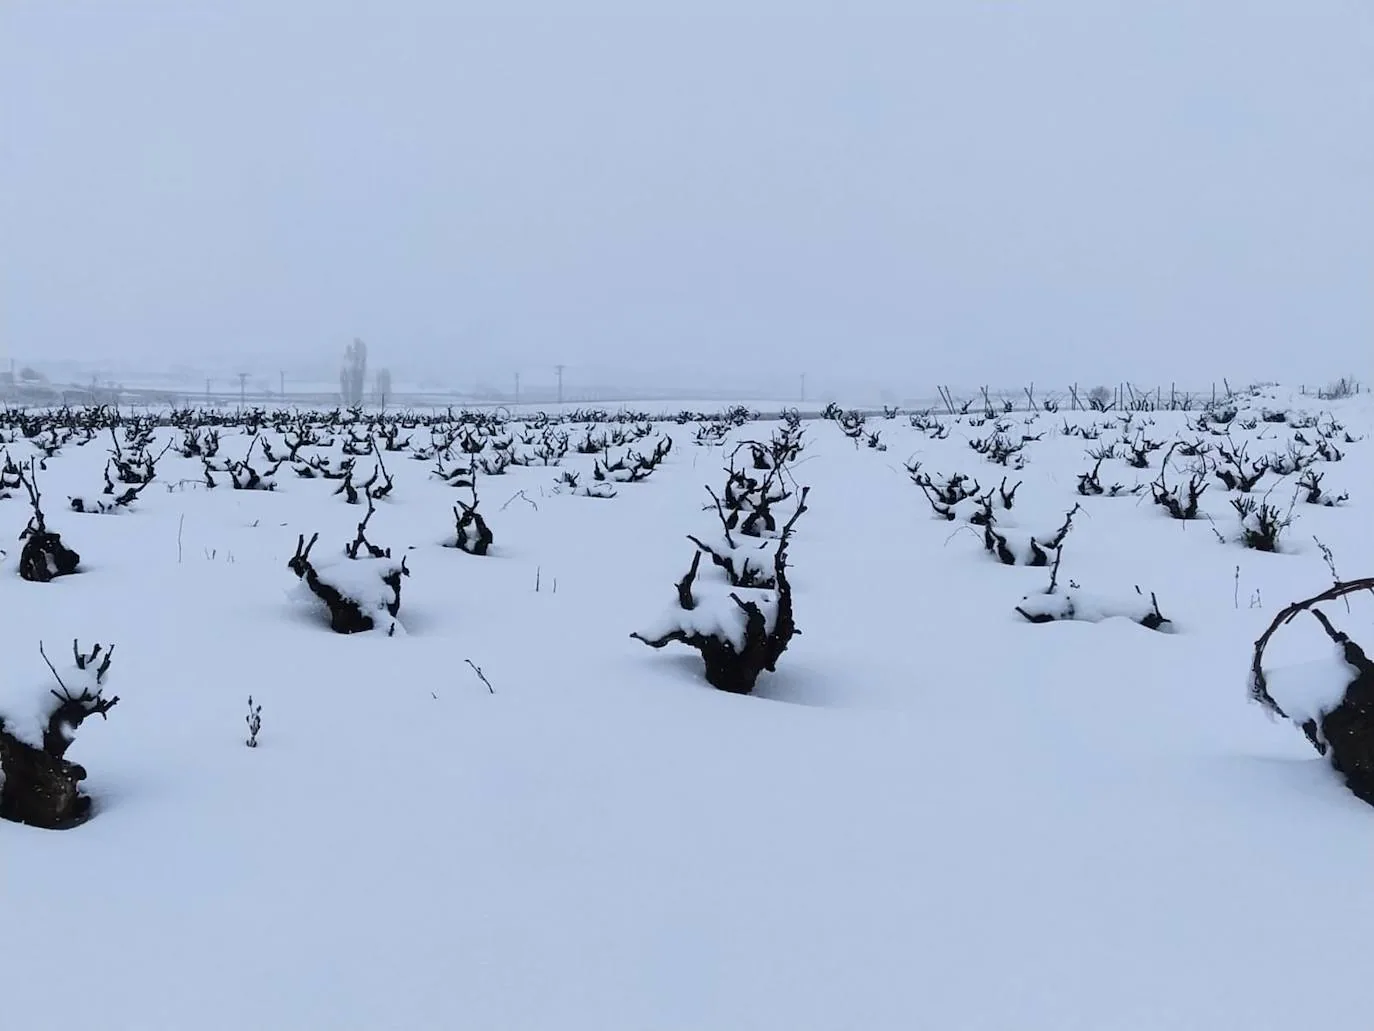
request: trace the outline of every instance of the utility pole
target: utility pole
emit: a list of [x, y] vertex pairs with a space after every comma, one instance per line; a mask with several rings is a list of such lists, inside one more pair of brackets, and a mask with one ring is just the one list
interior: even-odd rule
[[279, 397], [283, 399], [285, 394], [284, 381], [285, 375], [284, 370], [279, 372]]
[[806, 399], [806, 374], [802, 373], [800, 377], [800, 399], [801, 403], [805, 403]]
[[207, 377], [205, 383], [205, 403], [207, 407], [210, 402], [211, 379]]
[[521, 379], [520, 375], [517, 371], [514, 376], [514, 400], [516, 404], [519, 404], [521, 391]]
[[238, 374], [240, 381], [240, 408], [244, 407], [246, 398], [246, 380], [249, 374], [242, 372]]
[[560, 405], [564, 402], [564, 393], [563, 378], [565, 366], [561, 364], [555, 366], [557, 377], [557, 400]]

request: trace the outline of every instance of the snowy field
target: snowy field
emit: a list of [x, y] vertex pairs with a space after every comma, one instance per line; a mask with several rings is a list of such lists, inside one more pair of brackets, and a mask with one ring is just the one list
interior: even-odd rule
[[[711, 496], [738, 440], [769, 441], [775, 422], [539, 425], [532, 414], [493, 430], [479, 459], [515, 458], [498, 476], [477, 472], [479, 507], [495, 541], [484, 557], [446, 546], [473, 491], [441, 479], [468, 464], [457, 426], [399, 427], [366, 539], [406, 559], [396, 632], [331, 633], [324, 609], [287, 567], [303, 534], [323, 570], [354, 540], [368, 499], [351, 506], [332, 472], [377, 426], [319, 426], [269, 490], [234, 489], [287, 453], [291, 425], [220, 427], [218, 455], [186, 458], [187, 433], [155, 426], [153, 482], [115, 506], [128, 486], [111, 457], [138, 473], [138, 425], [37, 432], [0, 417], [9, 460], [0, 504], [0, 715], [16, 735], [55, 686], [39, 641], [65, 680], [73, 641], [116, 646], [103, 695], [118, 705], [77, 729], [68, 757], [87, 769], [93, 817], [63, 832], [0, 822], [0, 933], [4, 1027], [35, 1029], [932, 1029], [932, 1031], [1249, 1031], [1368, 1025], [1368, 928], [1374, 923], [1374, 818], [1291, 723], [1270, 717], [1248, 695], [1252, 644], [1283, 606], [1329, 587], [1333, 577], [1318, 540], [1346, 580], [1374, 573], [1370, 395], [1329, 403], [1276, 390], [1237, 398], [1199, 426], [1200, 411], [872, 416], [852, 439], [843, 418], [803, 422], [794, 483], [811, 488], [789, 543], [798, 635], [751, 696], [713, 690], [685, 646], [653, 650], [630, 637], [660, 626], [696, 549], [686, 536], [720, 535]], [[18, 576], [20, 536], [33, 512], [14, 471], [34, 467], [48, 529], [81, 555], [79, 573], [40, 584]], [[1314, 619], [1286, 627], [1265, 662], [1329, 675], [1333, 648]], [[673, 441], [643, 480], [584, 496], [597, 464]], [[1272, 554], [1245, 546], [1245, 496], [1290, 521]], [[1164, 488], [1205, 487], [1195, 520], [1172, 519], [1151, 485], [1167, 457]], [[1374, 598], [1327, 606], [1328, 617], [1370, 646]], [[1242, 475], [1279, 455], [1248, 494], [1226, 489], [1226, 448]], [[992, 500], [938, 500], [962, 472]], [[587, 434], [627, 433], [609, 455], [579, 453]], [[248, 695], [262, 706], [258, 748], [245, 747]], [[1288, 698], [1322, 686], [1275, 675]], [[1338, 505], [1307, 504], [1304, 474]], [[352, 485], [377, 471], [362, 443]], [[559, 432], [575, 446], [535, 457]]]

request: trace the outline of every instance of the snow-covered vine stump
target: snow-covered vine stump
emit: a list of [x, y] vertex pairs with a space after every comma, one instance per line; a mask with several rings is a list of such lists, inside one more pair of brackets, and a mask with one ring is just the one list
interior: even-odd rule
[[1029, 622], [1042, 623], [1061, 621], [1099, 622], [1114, 618], [1126, 618], [1150, 630], [1165, 630], [1172, 623], [1160, 610], [1156, 596], [1153, 592], [1147, 597], [1137, 588], [1137, 595], [1118, 598], [1093, 594], [1074, 587], [1063, 589], [1052, 587], [1049, 591], [1024, 596], [1016, 608], [1017, 613]]
[[494, 540], [494, 536], [483, 516], [478, 510], [479, 498], [474, 484], [472, 488], [473, 502], [469, 505], [457, 500], [453, 509], [455, 520], [455, 533], [453, 539], [444, 545], [477, 556], [486, 556]]
[[19, 557], [18, 568], [19, 576], [26, 581], [45, 583], [58, 577], [76, 573], [80, 563], [80, 554], [65, 545], [59, 533], [48, 528], [41, 506], [41, 494], [37, 485], [35, 462], [31, 459], [26, 473], [20, 478], [28, 493], [33, 513], [20, 537], [23, 542]]
[[[1327, 757], [1333, 768], [1342, 775], [1353, 795], [1374, 806], [1374, 664], [1362, 648], [1315, 606], [1359, 592], [1374, 591], [1374, 578], [1335, 583], [1328, 591], [1291, 605], [1280, 612], [1255, 644], [1250, 675], [1250, 696], [1268, 710], [1297, 724], [1320, 754]], [[1310, 612], [1335, 647], [1327, 661], [1269, 670], [1263, 667], [1264, 651], [1276, 632], [1304, 612]]]
[[384, 621], [387, 625], [388, 635], [395, 634], [400, 607], [402, 578], [411, 574], [404, 558], [393, 560], [390, 548], [380, 548], [366, 540], [365, 527], [375, 510], [369, 497], [368, 514], [359, 525], [356, 539], [344, 548], [342, 555], [318, 561], [312, 559], [311, 552], [318, 539], [318, 532], [308, 542], [300, 534], [295, 553], [287, 564], [328, 611], [330, 629], [337, 633], [348, 634], [371, 631]]
[[58, 577], [77, 573], [81, 555], [64, 544], [60, 534], [44, 530], [30, 533], [26, 537], [19, 556], [18, 573], [22, 579], [32, 582], [46, 583]]
[[114, 650], [97, 645], [87, 654], [73, 641], [74, 666], [63, 676], [48, 662], [58, 687], [29, 691], [4, 699], [4, 711], [0, 713], [0, 818], [47, 829], [66, 829], [84, 822], [91, 813], [91, 800], [79, 790], [87, 775], [85, 768], [64, 758], [77, 730], [90, 715], [105, 716], [120, 699], [103, 695], [103, 682]]
[[[657, 625], [631, 636], [656, 649], [674, 642], [693, 648], [703, 657], [706, 681], [720, 690], [740, 694], [751, 694], [762, 671], [772, 671], [798, 630], [794, 619], [792, 589], [787, 577], [787, 551], [796, 522], [806, 509], [807, 488], [801, 488], [794, 514], [773, 536], [749, 536], [743, 544], [732, 535], [739, 522], [739, 510], [729, 510], [717, 500], [717, 511], [723, 526], [723, 541], [712, 543], [689, 537], [697, 548], [688, 571], [677, 585], [677, 604]], [[702, 578], [702, 556], [711, 558], [710, 575]]]

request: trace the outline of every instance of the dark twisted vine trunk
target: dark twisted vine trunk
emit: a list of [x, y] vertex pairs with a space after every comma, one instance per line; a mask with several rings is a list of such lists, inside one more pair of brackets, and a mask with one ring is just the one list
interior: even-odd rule
[[90, 815], [91, 799], [80, 793], [79, 783], [87, 778], [85, 768], [28, 745], [0, 729], [0, 770], [3, 774], [3, 783], [0, 787], [0, 818], [45, 829], [67, 829], [83, 823]]
[[1374, 805], [1374, 667], [1359, 646], [1347, 638], [1342, 642], [1345, 660], [1358, 671], [1356, 677], [1347, 687], [1341, 703], [1321, 719], [1321, 733], [1329, 749], [1332, 767], [1344, 777], [1351, 792], [1370, 805]]
[[1279, 613], [1255, 644], [1252, 660], [1250, 687], [1251, 697], [1269, 711], [1288, 719], [1293, 719], [1270, 693], [1263, 663], [1265, 649], [1276, 632], [1304, 612], [1310, 612], [1331, 641], [1340, 649], [1341, 657], [1353, 673], [1338, 704], [1318, 717], [1305, 719], [1299, 726], [1320, 754], [1327, 757], [1334, 770], [1343, 776], [1350, 791], [1364, 802], [1374, 806], [1374, 663], [1360, 645], [1332, 624], [1331, 620], [1316, 606], [1359, 592], [1374, 592], [1374, 577], [1357, 580], [1338, 582], [1326, 591], [1305, 600], [1293, 603]]

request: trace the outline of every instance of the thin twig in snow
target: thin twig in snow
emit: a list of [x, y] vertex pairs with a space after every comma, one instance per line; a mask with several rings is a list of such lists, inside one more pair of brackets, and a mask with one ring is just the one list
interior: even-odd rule
[[64, 693], [69, 694], [68, 689], [55, 668], [46, 654], [43, 643], [40, 639], [39, 647], [40, 653]]
[[473, 663], [471, 659], [463, 660], [472, 668], [477, 676], [488, 689], [490, 694], [494, 695], [494, 689], [480, 667]]

